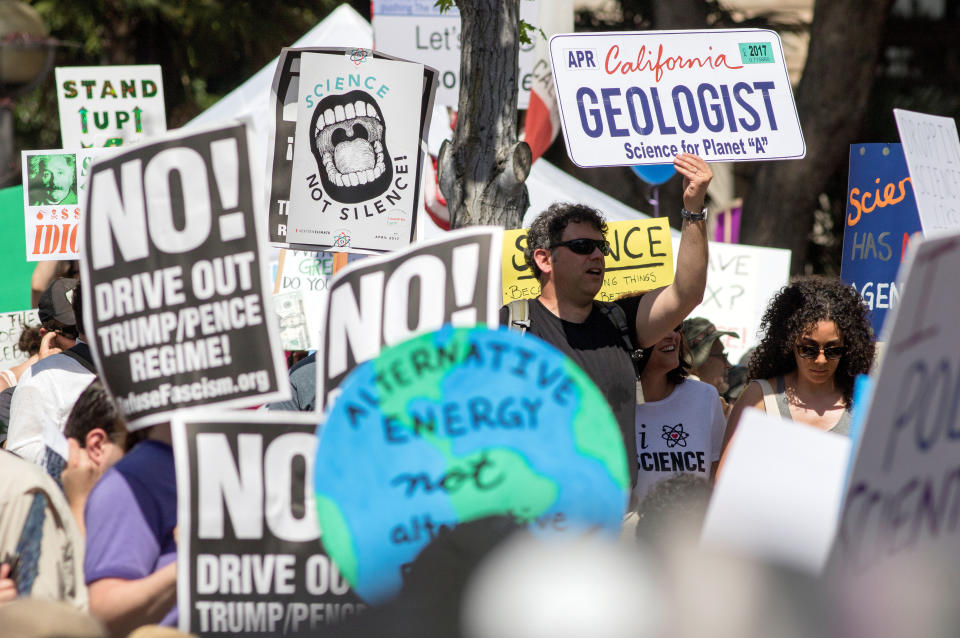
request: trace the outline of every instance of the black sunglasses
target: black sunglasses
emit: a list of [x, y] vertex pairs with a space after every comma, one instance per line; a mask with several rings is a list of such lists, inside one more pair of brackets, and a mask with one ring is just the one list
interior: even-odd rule
[[566, 247], [574, 253], [582, 255], [588, 255], [593, 253], [594, 249], [599, 249], [604, 256], [610, 255], [610, 245], [608, 241], [602, 239], [579, 238], [556, 243], [551, 248], [556, 248], [562, 246]]
[[839, 359], [844, 355], [846, 350], [845, 346], [838, 346], [822, 347], [817, 345], [803, 344], [797, 344], [796, 347], [799, 356], [806, 359], [816, 359], [822, 351], [826, 359], [831, 360]]

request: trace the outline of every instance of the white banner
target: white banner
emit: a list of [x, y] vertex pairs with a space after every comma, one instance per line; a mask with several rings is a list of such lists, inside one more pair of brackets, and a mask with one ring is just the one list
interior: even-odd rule
[[25, 326], [40, 326], [37, 309], [9, 312], [0, 314], [0, 370], [6, 369], [25, 361], [29, 358], [29, 354], [20, 350], [18, 345], [21, 334]]
[[[458, 109], [460, 80], [461, 23], [459, 9], [452, 7], [444, 13], [436, 7], [434, 0], [372, 0], [372, 19], [375, 50], [428, 65], [438, 70], [439, 80], [436, 96], [436, 103]], [[533, 78], [534, 46], [538, 33], [530, 33], [531, 43], [520, 45], [518, 64], [519, 78], [518, 108], [527, 109]], [[538, 10], [539, 0], [520, 0], [520, 19], [536, 27], [539, 17]]]
[[57, 67], [55, 72], [63, 149], [76, 148], [118, 146], [137, 142], [147, 136], [163, 133], [167, 129], [161, 67], [157, 65], [131, 65], [127, 66]]
[[799, 159], [805, 156], [805, 147], [779, 37], [774, 31], [754, 29], [617, 33], [559, 34], [550, 39], [550, 50], [568, 154], [573, 162], [581, 167], [670, 163], [678, 152], [694, 153], [709, 161]]

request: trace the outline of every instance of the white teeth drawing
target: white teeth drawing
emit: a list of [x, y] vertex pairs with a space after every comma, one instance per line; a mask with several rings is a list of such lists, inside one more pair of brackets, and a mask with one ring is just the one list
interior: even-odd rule
[[386, 148], [385, 124], [379, 105], [372, 96], [363, 91], [355, 90], [345, 94], [326, 96], [317, 106], [313, 115], [311, 147], [325, 192], [331, 198], [342, 203], [356, 203], [380, 197], [390, 186], [393, 175], [390, 155]]

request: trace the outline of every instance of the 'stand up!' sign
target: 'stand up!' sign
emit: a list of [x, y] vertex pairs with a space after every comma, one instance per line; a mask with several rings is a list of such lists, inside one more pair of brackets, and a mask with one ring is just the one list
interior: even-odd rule
[[165, 109], [161, 69], [159, 65], [133, 65], [127, 66], [83, 67], [58, 67], [55, 71], [63, 148], [119, 146], [136, 142], [147, 135], [155, 135], [166, 130]]
[[187, 135], [172, 135], [94, 164], [90, 179], [88, 216], [83, 227], [82, 254], [85, 329], [103, 378], [134, 428], [165, 420], [164, 414], [174, 409], [209, 404], [252, 405], [287, 393], [278, 390], [283, 371], [274, 322], [264, 319], [272, 314], [272, 302], [261, 265], [245, 127], [235, 126]]
[[549, 45], [569, 157], [579, 166], [663, 164], [680, 152], [696, 154], [709, 161], [800, 159], [806, 152], [778, 34], [765, 29], [665, 32], [572, 34], [554, 35]]

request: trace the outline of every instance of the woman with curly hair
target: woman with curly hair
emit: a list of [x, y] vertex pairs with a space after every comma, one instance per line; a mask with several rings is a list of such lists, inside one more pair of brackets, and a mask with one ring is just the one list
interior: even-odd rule
[[854, 288], [836, 278], [808, 277], [785, 287], [773, 298], [761, 321], [763, 339], [752, 355], [749, 366], [749, 378], [753, 380], [744, 391], [732, 410], [724, 446], [728, 443], [745, 408], [754, 407], [790, 420], [802, 422], [822, 430], [844, 435], [848, 434], [855, 376], [869, 372], [875, 353], [872, 329], [861, 297]]

